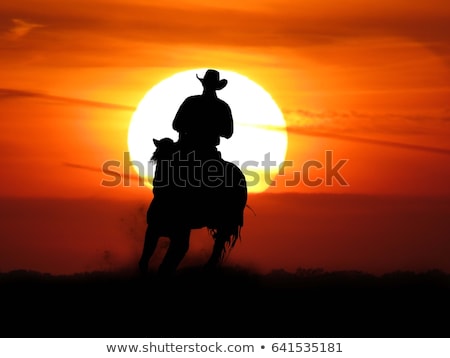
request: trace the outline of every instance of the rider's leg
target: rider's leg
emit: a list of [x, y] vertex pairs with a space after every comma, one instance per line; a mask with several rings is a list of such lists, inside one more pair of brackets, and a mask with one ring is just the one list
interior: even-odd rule
[[190, 230], [189, 228], [185, 228], [179, 230], [170, 237], [170, 242], [169, 247], [163, 260], [159, 268], [158, 273], [163, 276], [168, 276], [173, 275], [187, 252], [189, 248]]
[[148, 225], [146, 230], [145, 237], [144, 245], [141, 257], [139, 263], [139, 270], [143, 273], [147, 272], [148, 268], [148, 263], [154, 252], [158, 243], [159, 237], [158, 233], [149, 225]]

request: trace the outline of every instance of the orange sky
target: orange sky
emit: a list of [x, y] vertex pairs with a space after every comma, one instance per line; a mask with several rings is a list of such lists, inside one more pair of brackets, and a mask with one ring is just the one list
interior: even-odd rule
[[[164, 78], [181, 70], [199, 67], [215, 67], [234, 70], [251, 78], [269, 91], [282, 110], [290, 130], [288, 159], [302, 163], [306, 160], [322, 160], [324, 148], [334, 150], [349, 161], [344, 170], [350, 185], [344, 190], [356, 192], [393, 192], [448, 193], [449, 155], [373, 144], [343, 139], [341, 135], [429, 147], [448, 149], [449, 121], [450, 68], [448, 39], [450, 8], [445, 1], [433, 0], [421, 5], [403, 1], [392, 2], [352, 1], [326, 2], [247, 2], [244, 8], [241, 3], [227, 2], [227, 6], [207, 5], [193, 1], [171, 1], [157, 6], [141, 1], [94, 1], [86, 2], [28, 1], [1, 4], [1, 100], [3, 116], [0, 138], [9, 175], [2, 177], [2, 195], [70, 195], [97, 192], [99, 187], [92, 183], [92, 173], [74, 172], [63, 166], [66, 162], [99, 167], [104, 160], [121, 158], [126, 146], [126, 131], [132, 112], [147, 90]], [[407, 179], [416, 185], [397, 185], [392, 178]], [[316, 191], [343, 189], [320, 187]], [[408, 165], [399, 165], [399, 157], [404, 159]], [[74, 175], [78, 178], [76, 184], [69, 178]], [[27, 185], [31, 179], [38, 185]]]
[[308, 160], [323, 160], [326, 151], [333, 151], [335, 160], [348, 159], [341, 172], [350, 185], [343, 187], [336, 184], [311, 188], [304, 185], [286, 188], [281, 180], [271, 192], [387, 194], [434, 196], [450, 195], [450, 105], [450, 5], [447, 0], [429, 0], [419, 4], [406, 1], [341, 0], [337, 1], [228, 1], [222, 5], [208, 5], [200, 1], [166, 1], [154, 6], [146, 1], [92, 0], [88, 1], [24, 0], [0, 3], [0, 104], [1, 108], [0, 135], [3, 171], [0, 181], [0, 196], [30, 198], [148, 198], [150, 191], [145, 188], [105, 188], [100, 185], [102, 163], [107, 160], [120, 160], [127, 149], [127, 130], [133, 110], [148, 90], [166, 77], [183, 70], [201, 67], [223, 68], [245, 75], [264, 87], [278, 104], [286, 119], [289, 136], [287, 159], [293, 161], [295, 170]]

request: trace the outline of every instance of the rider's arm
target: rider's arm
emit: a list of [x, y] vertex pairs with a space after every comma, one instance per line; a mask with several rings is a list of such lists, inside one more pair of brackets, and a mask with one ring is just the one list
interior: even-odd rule
[[181, 133], [186, 131], [187, 127], [188, 127], [187, 123], [187, 119], [190, 117], [187, 115], [188, 109], [188, 99], [186, 99], [181, 105], [178, 110], [173, 121], [172, 125], [173, 129]]
[[225, 105], [225, 115], [223, 119], [221, 131], [220, 135], [225, 138], [228, 139], [232, 136], [234, 129], [233, 119], [230, 107], [227, 105]]

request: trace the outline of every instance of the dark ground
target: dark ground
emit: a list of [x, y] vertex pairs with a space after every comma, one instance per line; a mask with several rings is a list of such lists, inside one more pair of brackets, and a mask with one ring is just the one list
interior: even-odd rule
[[125, 272], [97, 272], [67, 276], [54, 276], [28, 271], [16, 271], [0, 274], [1, 316], [2, 337], [83, 337], [104, 338], [108, 337], [217, 338], [247, 338], [342, 337], [389, 338], [418, 337], [450, 337], [450, 275], [437, 271], [419, 273], [399, 272], [378, 276], [357, 272], [325, 272], [321, 270], [299, 270], [295, 273], [274, 271], [266, 275], [257, 274], [238, 268], [224, 268], [213, 275], [205, 275], [199, 268], [182, 269], [171, 281], [160, 281], [152, 272], [145, 278]]

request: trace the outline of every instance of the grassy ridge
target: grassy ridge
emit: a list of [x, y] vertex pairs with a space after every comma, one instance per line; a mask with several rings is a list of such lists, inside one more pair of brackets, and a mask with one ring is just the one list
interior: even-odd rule
[[380, 277], [354, 271], [330, 272], [299, 269], [295, 274], [279, 270], [263, 275], [235, 267], [227, 267], [213, 274], [206, 274], [199, 268], [182, 269], [171, 280], [161, 280], [152, 271], [145, 278], [129, 272], [95, 272], [65, 276], [54, 276], [35, 272], [17, 271], [0, 274], [1, 301], [5, 313], [2, 318], [4, 337], [273, 337], [450, 337], [448, 323], [450, 316], [450, 275], [436, 270], [421, 273], [395, 272]]

